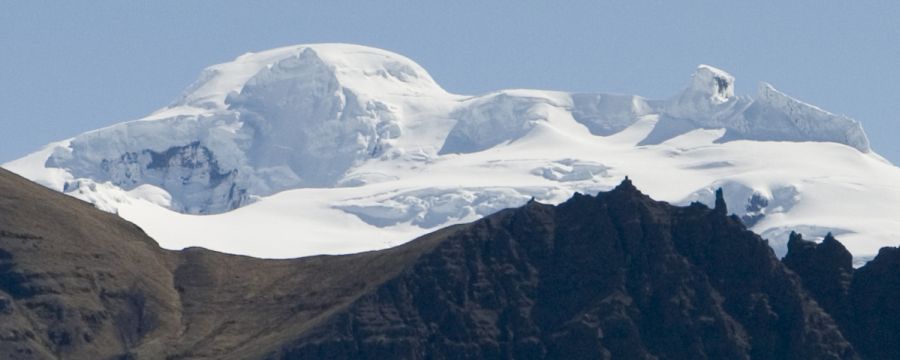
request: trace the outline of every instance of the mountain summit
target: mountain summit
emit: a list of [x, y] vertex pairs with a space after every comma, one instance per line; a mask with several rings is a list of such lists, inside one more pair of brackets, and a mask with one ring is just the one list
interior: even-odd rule
[[[734, 76], [708, 65], [699, 66], [681, 91], [668, 99], [654, 100], [632, 95], [514, 89], [473, 96], [448, 93], [414, 61], [385, 50], [347, 44], [318, 44], [287, 47], [243, 55], [231, 62], [210, 66], [174, 103], [146, 117], [81, 134], [3, 166], [51, 188], [91, 202], [139, 224], [166, 247], [176, 249], [199, 245], [228, 252], [268, 257], [281, 257], [371, 250], [394, 245], [446, 225], [468, 221], [535, 199], [545, 203], [560, 203], [576, 192], [591, 193], [612, 188], [623, 175], [631, 175], [648, 194], [679, 205], [699, 201], [712, 204], [715, 189], [723, 187], [731, 210], [771, 242], [779, 254], [785, 254], [788, 234], [795, 229], [817, 239], [829, 232], [840, 235], [856, 256], [874, 255], [880, 246], [897, 242], [900, 226], [890, 214], [900, 213], [900, 171], [873, 152], [859, 123], [784, 95], [765, 83], [755, 98], [734, 94]], [[827, 199], [844, 199], [839, 206]]]

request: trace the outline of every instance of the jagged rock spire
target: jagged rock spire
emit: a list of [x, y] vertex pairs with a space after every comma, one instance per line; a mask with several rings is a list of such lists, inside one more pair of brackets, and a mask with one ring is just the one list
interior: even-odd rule
[[723, 189], [721, 187], [716, 190], [715, 195], [715, 200], [714, 211], [723, 215], [727, 214], [727, 206], [725, 202], [723, 193]]
[[622, 182], [613, 190], [620, 191], [639, 192], [639, 191], [633, 184], [629, 177], [626, 175]]
[[803, 239], [802, 234], [798, 233], [794, 231], [791, 231], [787, 244], [788, 252], [789, 253], [800, 251], [804, 244], [805, 243], [809, 243]]

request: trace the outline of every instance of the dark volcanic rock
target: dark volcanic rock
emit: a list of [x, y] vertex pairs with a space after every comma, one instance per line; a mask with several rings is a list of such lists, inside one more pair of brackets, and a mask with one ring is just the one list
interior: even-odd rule
[[851, 311], [849, 293], [854, 270], [852, 266], [852, 254], [829, 233], [821, 243], [817, 244], [811, 241], [803, 240], [801, 235], [792, 232], [788, 242], [788, 253], [782, 260], [784, 264], [799, 275], [802, 279], [804, 285], [821, 306], [842, 326], [842, 330], [846, 330], [846, 325], [851, 319]]
[[[726, 216], [724, 201], [713, 210], [699, 204], [680, 208], [648, 198], [626, 180], [613, 191], [593, 196], [578, 195], [557, 207], [532, 202], [521, 208], [506, 210], [474, 223], [447, 228], [393, 249], [345, 256], [322, 256], [291, 260], [263, 260], [192, 249], [176, 252], [162, 250], [137, 227], [74, 199], [56, 194], [0, 169], [0, 357], [50, 359], [168, 358], [173, 359], [355, 359], [359, 358], [440, 359], [491, 358], [626, 359], [853, 359], [856, 355], [833, 321], [801, 286], [800, 278], [777, 260], [765, 241], [745, 229], [738, 218]], [[889, 255], [881, 256], [861, 281], [854, 280], [851, 294], [872, 293], [872, 307], [890, 311], [890, 298], [900, 287], [886, 288], [874, 282], [898, 267]], [[865, 321], [881, 330], [891, 327], [872, 316]]]
[[859, 269], [854, 273], [853, 280], [850, 291], [850, 296], [853, 309], [852, 318], [848, 335], [855, 343], [861, 353], [868, 359], [900, 359], [900, 248], [882, 248], [874, 259]]
[[594, 197], [579, 195], [557, 207], [531, 203], [520, 209], [508, 210], [461, 228], [399, 275], [350, 305], [346, 310], [271, 357], [344, 359], [397, 357], [405, 358], [712, 359], [835, 359], [856, 357], [831, 319], [806, 294], [796, 276], [784, 268], [764, 241], [744, 228], [739, 221], [701, 205], [681, 209], [649, 199], [627, 181], [611, 192]]
[[838, 323], [842, 332], [852, 343], [864, 359], [900, 359], [900, 248], [882, 248], [877, 257], [859, 269], [853, 270], [851, 254], [830, 234], [819, 244], [805, 240], [798, 234], [792, 234], [788, 244], [788, 253], [782, 261], [801, 277], [804, 285], [815, 299]]
[[718, 188], [715, 193], [714, 211], [719, 214], [723, 215], [727, 215], [727, 207], [726, 203], [724, 199], [723, 190], [722, 188]]

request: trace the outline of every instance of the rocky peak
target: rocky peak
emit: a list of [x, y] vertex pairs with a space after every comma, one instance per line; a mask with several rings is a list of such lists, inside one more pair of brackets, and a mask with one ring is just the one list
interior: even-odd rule
[[714, 211], [719, 214], [726, 215], [728, 211], [727, 209], [727, 205], [724, 199], [724, 192], [722, 188], [718, 188], [715, 193], [715, 198]]
[[788, 244], [788, 254], [784, 257], [785, 264], [794, 264], [794, 262], [810, 261], [810, 265], [820, 266], [824, 269], [836, 269], [848, 273], [852, 272], [852, 254], [829, 232], [819, 244], [803, 239], [801, 234], [794, 232], [790, 232]]
[[615, 187], [612, 191], [617, 192], [629, 193], [633, 193], [643, 195], [634, 185], [631, 179], [626, 175], [621, 183]]
[[789, 268], [798, 274], [802, 279], [804, 285], [824, 309], [840, 323], [846, 323], [852, 314], [849, 296], [849, 291], [853, 277], [852, 256], [846, 248], [841, 244], [829, 233], [822, 242], [818, 244], [812, 241], [804, 240], [801, 234], [793, 232], [789, 235], [788, 252], [782, 261]]
[[852, 340], [863, 356], [873, 359], [900, 359], [900, 344], [897, 340], [900, 333], [900, 248], [886, 247], [881, 249], [876, 257], [865, 265], [855, 271], [850, 292], [850, 301], [853, 307], [851, 321], [846, 322], [843, 327], [848, 328], [848, 338]]
[[[650, 199], [626, 179], [612, 191], [592, 196], [579, 194], [557, 207], [533, 203], [523, 208], [503, 211], [449, 233], [445, 240], [420, 258], [400, 276], [349, 307], [346, 315], [334, 319], [321, 329], [277, 354], [301, 357], [376, 358], [381, 354], [406, 354], [399, 357], [417, 358], [416, 354], [451, 354], [460, 358], [634, 358], [698, 358], [761, 359], [800, 358], [856, 359], [853, 349], [841, 337], [831, 319], [808, 298], [796, 277], [790, 275], [761, 238], [745, 230], [739, 220], [721, 215], [705, 206], [677, 207]], [[400, 339], [385, 334], [404, 334]]]
[[839, 241], [829, 234], [818, 244], [812, 241], [804, 240], [800, 234], [791, 233], [787, 253], [782, 262], [801, 277], [804, 286], [818, 303], [836, 320], [841, 330], [864, 359], [900, 359], [900, 343], [896, 339], [900, 332], [900, 248], [884, 247], [874, 259], [858, 269], [853, 269], [850, 254]]
[[265, 260], [219, 254], [197, 248], [172, 253], [159, 249], [136, 227], [78, 201], [0, 172], [0, 331], [0, 356], [46, 358], [351, 359], [420, 358], [675, 359], [856, 359], [855, 352], [828, 315], [807, 296], [798, 279], [777, 260], [765, 241], [745, 229], [737, 218], [720, 216], [705, 206], [678, 207], [643, 196], [628, 179], [613, 191], [596, 196], [580, 195], [559, 206], [536, 204], [503, 211], [473, 223], [452, 226], [393, 249], [349, 255], [282, 260]]

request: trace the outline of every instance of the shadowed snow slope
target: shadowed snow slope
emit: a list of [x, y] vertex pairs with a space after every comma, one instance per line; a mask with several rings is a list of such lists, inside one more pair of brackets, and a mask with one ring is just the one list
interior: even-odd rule
[[664, 101], [620, 94], [576, 94], [536, 90], [505, 90], [476, 97], [447, 93], [419, 65], [401, 55], [362, 46], [339, 44], [297, 45], [241, 56], [231, 62], [208, 67], [176, 102], [144, 118], [93, 131], [51, 145], [3, 166], [46, 186], [86, 200], [138, 224], [165, 247], [175, 249], [196, 245], [227, 252], [265, 257], [287, 257], [377, 249], [401, 243], [441, 226], [472, 220], [531, 199], [556, 204], [575, 192], [592, 193], [610, 188], [628, 174], [652, 196], [674, 203], [710, 202], [715, 188], [723, 187], [732, 211], [768, 239], [778, 254], [784, 254], [788, 233], [794, 229], [814, 238], [833, 232], [859, 257], [874, 254], [880, 246], [900, 243], [900, 191], [900, 170], [873, 152], [859, 123], [789, 97], [763, 83], [756, 98], [734, 95], [734, 77], [712, 66], [700, 65], [682, 92]]

